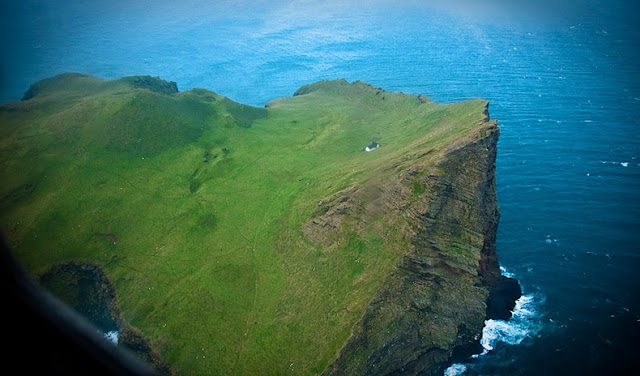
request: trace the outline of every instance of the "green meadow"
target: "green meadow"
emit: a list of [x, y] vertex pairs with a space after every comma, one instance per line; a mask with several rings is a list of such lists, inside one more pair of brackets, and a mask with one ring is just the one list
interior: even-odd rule
[[[295, 96], [275, 100], [263, 108], [242, 105], [202, 88], [174, 94], [163, 80], [147, 77], [104, 80], [81, 74], [67, 74], [41, 81], [30, 89], [29, 99], [0, 106], [0, 228], [19, 262], [36, 279], [54, 265], [73, 261], [94, 263], [102, 268], [115, 287], [124, 319], [143, 333], [178, 374], [312, 374], [322, 372], [336, 356], [377, 290], [411, 245], [403, 215], [385, 212], [383, 191], [412, 168], [425, 173], [434, 167], [451, 146], [478, 136], [479, 124], [484, 123], [486, 101], [474, 100], [454, 104], [418, 103], [416, 95], [388, 92], [361, 82], [325, 81], [302, 87]], [[431, 192], [417, 180], [406, 183], [416, 200]], [[335, 208], [354, 191], [350, 206]], [[363, 151], [373, 140], [381, 145], [376, 151]], [[312, 222], [333, 215], [341, 220]]]

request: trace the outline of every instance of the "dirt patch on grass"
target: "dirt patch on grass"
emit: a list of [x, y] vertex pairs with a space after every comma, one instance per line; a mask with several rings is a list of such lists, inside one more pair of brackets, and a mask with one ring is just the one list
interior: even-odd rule
[[311, 214], [311, 218], [303, 228], [304, 236], [310, 240], [325, 245], [331, 244], [339, 232], [340, 226], [346, 217], [354, 212], [358, 208], [362, 206], [357, 197], [358, 188], [351, 188], [339, 192], [327, 198], [320, 200], [317, 206]]

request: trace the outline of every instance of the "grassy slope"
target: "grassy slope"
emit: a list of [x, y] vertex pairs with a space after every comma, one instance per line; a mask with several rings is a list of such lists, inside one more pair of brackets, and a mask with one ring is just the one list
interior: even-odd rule
[[[302, 230], [320, 199], [353, 186], [368, 189], [373, 202], [377, 191], [413, 164], [434, 164], [441, 153], [422, 154], [426, 150], [442, 151], [458, 140], [473, 136], [473, 130], [483, 119], [484, 101], [477, 100], [454, 104], [418, 103], [415, 96], [385, 92], [362, 83], [322, 82], [302, 89], [299, 96], [273, 101], [266, 110], [243, 106], [203, 89], [170, 95], [132, 88], [131, 80], [103, 81], [91, 77], [66, 75], [50, 83], [49, 88], [32, 99], [0, 107], [0, 172], [3, 182], [0, 193], [0, 226], [22, 264], [33, 275], [40, 275], [54, 264], [74, 260], [98, 263], [115, 284], [124, 316], [131, 324], [140, 328], [156, 345], [178, 372], [186, 374], [320, 373], [335, 356], [378, 287], [406, 249], [408, 240], [393, 231], [397, 225], [375, 215], [356, 231], [346, 223], [328, 246], [306, 240]], [[361, 151], [373, 139], [382, 147], [369, 154]], [[116, 245], [94, 233], [113, 233], [119, 238]]]

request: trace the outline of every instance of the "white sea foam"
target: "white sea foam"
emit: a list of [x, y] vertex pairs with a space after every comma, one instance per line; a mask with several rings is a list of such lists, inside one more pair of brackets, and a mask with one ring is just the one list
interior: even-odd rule
[[104, 334], [105, 338], [115, 344], [118, 344], [118, 338], [119, 332], [117, 331], [110, 331]]
[[[472, 355], [471, 358], [475, 359], [486, 355], [502, 342], [511, 345], [518, 345], [527, 338], [535, 336], [542, 326], [541, 322], [535, 307], [538, 303], [532, 295], [524, 295], [516, 301], [516, 305], [514, 309], [512, 318], [508, 321], [500, 320], [489, 320], [485, 321], [481, 342], [483, 349], [483, 353]], [[453, 368], [452, 372], [460, 368]], [[451, 368], [458, 365], [454, 364]]]
[[[510, 320], [486, 320], [480, 341], [483, 348], [483, 353], [472, 355], [470, 359], [476, 359], [484, 356], [502, 343], [510, 345], [520, 345], [526, 338], [535, 337], [541, 329], [543, 324], [539, 313], [537, 307], [544, 302], [540, 296], [528, 294], [530, 295], [523, 295], [515, 302], [515, 306]], [[444, 376], [452, 376], [461, 375], [468, 371], [469, 365], [474, 363], [455, 363], [445, 370]], [[516, 277], [510, 272], [505, 267], [500, 266], [501, 274], [510, 277]]]
[[501, 342], [511, 345], [518, 345], [526, 338], [530, 337], [536, 334], [540, 328], [536, 305], [533, 295], [522, 295], [516, 302], [512, 317], [509, 321], [499, 320], [486, 320], [484, 329], [482, 333], [481, 344], [484, 350], [480, 357], [492, 350]]
[[463, 364], [459, 363], [455, 363], [449, 367], [444, 371], [444, 376], [457, 376], [463, 374], [467, 369], [467, 367]]
[[619, 164], [624, 167], [628, 167], [629, 162], [624, 162], [608, 161], [604, 161], [600, 160], [601, 163], [604, 164], [615, 164], [615, 165]]
[[521, 343], [524, 338], [526, 338], [528, 332], [526, 328], [515, 325], [506, 321], [498, 320], [487, 320], [485, 323], [485, 327], [483, 330], [483, 336], [481, 340], [481, 343], [484, 349], [488, 351], [492, 351], [498, 342], [504, 342], [511, 345], [517, 345]]
[[505, 276], [510, 278], [514, 278], [514, 274], [508, 271], [505, 267], [501, 266], [500, 267], [501, 274]]

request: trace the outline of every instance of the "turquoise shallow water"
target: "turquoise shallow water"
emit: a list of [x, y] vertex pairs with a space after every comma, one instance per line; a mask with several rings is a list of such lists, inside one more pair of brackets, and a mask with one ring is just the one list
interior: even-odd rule
[[0, 61], [0, 101], [18, 100], [31, 82], [62, 72], [77, 71], [108, 78], [145, 73], [177, 82], [181, 90], [203, 86], [243, 103], [262, 105], [275, 98], [291, 95], [299, 86], [322, 79], [363, 80], [388, 90], [423, 94], [441, 103], [479, 97], [491, 100], [490, 115], [498, 120], [502, 130], [497, 164], [498, 194], [502, 215], [497, 241], [502, 266], [521, 281], [526, 296], [513, 323], [489, 323], [484, 342], [489, 352], [447, 371], [451, 374], [481, 375], [600, 374], [637, 368], [640, 332], [640, 137], [640, 32], [637, 6], [620, 1], [578, 1], [561, 9], [513, 9], [465, 6], [459, 9], [407, 1], [399, 3], [380, 1], [349, 3], [334, 1], [207, 2], [190, 0], [175, 8], [170, 1], [140, 2], [134, 1], [84, 2], [27, 0], [4, 3], [0, 28], [5, 48]]

